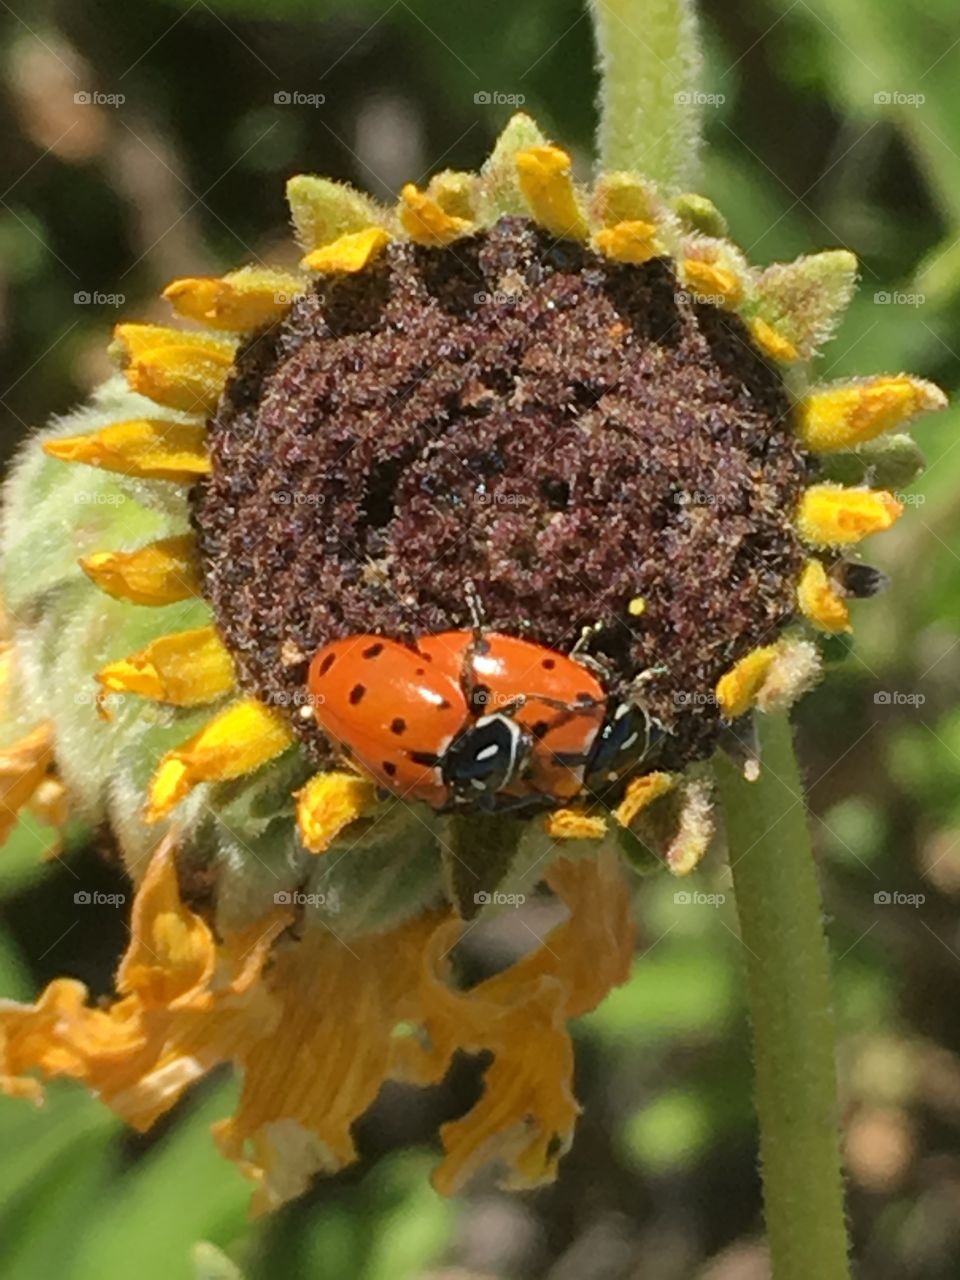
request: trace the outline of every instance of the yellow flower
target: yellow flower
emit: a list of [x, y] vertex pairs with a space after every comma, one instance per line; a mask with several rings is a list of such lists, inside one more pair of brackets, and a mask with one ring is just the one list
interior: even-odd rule
[[[298, 273], [253, 269], [172, 282], [164, 295], [187, 327], [120, 324], [113, 349], [123, 373], [83, 412], [29, 445], [12, 484], [2, 567], [20, 676], [0, 765], [2, 836], [27, 803], [59, 813], [67, 793], [87, 819], [112, 821], [139, 888], [114, 1002], [94, 1005], [80, 982], [56, 979], [32, 1006], [0, 1001], [0, 1088], [40, 1098], [40, 1077], [73, 1077], [138, 1129], [149, 1127], [201, 1074], [230, 1061], [244, 1076], [237, 1113], [216, 1126], [216, 1142], [256, 1183], [255, 1208], [268, 1211], [355, 1158], [352, 1130], [387, 1079], [437, 1083], [458, 1051], [491, 1054], [483, 1096], [467, 1115], [445, 1127], [437, 1187], [453, 1193], [484, 1165], [498, 1165], [508, 1186], [532, 1187], [552, 1177], [576, 1124], [569, 1025], [626, 977], [633, 947], [629, 886], [618, 864], [658, 855], [673, 874], [689, 875], [707, 850], [713, 827], [706, 761], [735, 717], [786, 707], [818, 677], [817, 651], [807, 631], [849, 629], [847, 598], [872, 592], [879, 579], [850, 558], [860, 540], [893, 524], [903, 506], [886, 488], [834, 484], [828, 461], [944, 403], [937, 389], [902, 375], [818, 388], [808, 364], [849, 300], [857, 265], [847, 253], [827, 253], [757, 273], [722, 232], [720, 216], [702, 196], [667, 199], [639, 174], [605, 173], [591, 191], [576, 182], [570, 157], [519, 115], [479, 174], [441, 173], [385, 210], [350, 188], [304, 175], [288, 191], [303, 258]], [[632, 776], [606, 775], [573, 797], [517, 813], [439, 812], [382, 789], [322, 735], [306, 684], [309, 659], [327, 640], [368, 632], [401, 639], [471, 626], [468, 579], [488, 625], [565, 650], [585, 626], [584, 653], [647, 730]], [[449, 958], [467, 919], [526, 870], [564, 902], [568, 918], [528, 955], [472, 988], [458, 987]]]

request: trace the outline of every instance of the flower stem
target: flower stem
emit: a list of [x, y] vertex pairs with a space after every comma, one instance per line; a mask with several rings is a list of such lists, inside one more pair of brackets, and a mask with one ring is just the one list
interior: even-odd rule
[[755, 1098], [759, 1121], [765, 1209], [774, 1280], [850, 1280], [838, 1133], [834, 1023], [830, 1003], [828, 958], [815, 865], [812, 854], [801, 781], [787, 716], [761, 716], [762, 773], [757, 782], [747, 782], [730, 762], [718, 759], [718, 772], [742, 939], [747, 963], [755, 1062]]
[[635, 170], [674, 193], [697, 185], [702, 111], [698, 95], [701, 58], [696, 19], [692, 0], [589, 0], [601, 68], [598, 157], [601, 170]]

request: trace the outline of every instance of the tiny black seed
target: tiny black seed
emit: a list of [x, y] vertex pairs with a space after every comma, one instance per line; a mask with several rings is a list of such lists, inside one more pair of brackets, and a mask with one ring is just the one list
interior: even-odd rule
[[361, 684], [357, 684], [350, 690], [349, 699], [350, 704], [355, 706], [362, 700], [366, 693], [366, 687]]

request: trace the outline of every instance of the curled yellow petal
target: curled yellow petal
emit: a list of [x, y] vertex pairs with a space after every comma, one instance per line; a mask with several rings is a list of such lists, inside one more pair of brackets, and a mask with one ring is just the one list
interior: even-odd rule
[[802, 497], [797, 519], [798, 531], [805, 542], [814, 547], [841, 547], [855, 544], [866, 537], [889, 529], [903, 512], [903, 505], [888, 491], [862, 488], [846, 488], [830, 484], [821, 484], [809, 488]]
[[439, 202], [421, 191], [413, 184], [406, 184], [401, 190], [399, 212], [400, 222], [410, 238], [419, 244], [431, 247], [443, 247], [472, 232], [474, 228], [472, 222], [448, 212]]
[[192, 535], [181, 535], [152, 542], [132, 552], [101, 552], [81, 560], [81, 568], [99, 588], [109, 595], [141, 605], [159, 606], [191, 598], [202, 594], [195, 560], [195, 543]]
[[657, 771], [632, 779], [628, 786], [623, 799], [614, 812], [614, 816], [621, 826], [630, 827], [637, 816], [657, 799], [671, 791], [677, 782], [675, 776], [665, 772]]
[[798, 586], [798, 602], [801, 612], [818, 628], [831, 634], [851, 631], [849, 612], [843, 597], [837, 587], [830, 579], [822, 562], [817, 559], [811, 559], [805, 564]]
[[778, 646], [774, 644], [757, 648], [749, 652], [721, 677], [716, 686], [716, 698], [725, 719], [730, 721], [745, 713], [755, 705], [757, 695], [765, 681], [778, 654]]
[[822, 452], [852, 448], [900, 426], [922, 413], [944, 409], [947, 405], [947, 397], [933, 384], [907, 375], [885, 376], [828, 387], [812, 392], [799, 407], [798, 427], [801, 440], [811, 450]]
[[156, 701], [184, 707], [208, 704], [234, 688], [235, 673], [232, 660], [213, 626], [160, 637], [142, 650], [102, 668], [96, 677], [105, 692], [131, 693]]
[[91, 434], [47, 440], [43, 444], [44, 452], [64, 462], [79, 462], [106, 470], [141, 478], [160, 479], [189, 484], [198, 476], [209, 473], [210, 465], [205, 446], [205, 426], [200, 423], [181, 423], [158, 420], [134, 420], [112, 424]]
[[303, 293], [304, 285], [298, 277], [281, 271], [261, 268], [248, 268], [220, 278], [208, 277], [177, 279], [166, 288], [163, 295], [180, 315], [200, 322], [212, 328], [246, 333], [269, 325], [283, 316], [295, 300]]
[[233, 353], [235, 344], [227, 339], [208, 334], [152, 324], [122, 323], [114, 327], [111, 354], [122, 363], [136, 359], [151, 351], [163, 348], [188, 346], [202, 352], [231, 357]]
[[216, 407], [232, 365], [232, 356], [201, 350], [194, 346], [185, 344], [159, 347], [145, 352], [133, 359], [124, 372], [131, 389], [160, 405], [182, 411], [211, 414]]
[[53, 734], [50, 725], [40, 725], [6, 747], [0, 750], [0, 844], [4, 843], [16, 824], [20, 811], [36, 797], [46, 778], [53, 761]]
[[145, 820], [153, 823], [164, 817], [200, 783], [226, 781], [250, 774], [282, 753], [292, 742], [291, 731], [281, 717], [255, 698], [241, 700], [218, 715], [178, 748], [163, 757], [150, 783]]
[[354, 274], [363, 270], [380, 255], [391, 239], [390, 234], [381, 227], [369, 227], [361, 231], [345, 234], [329, 244], [312, 251], [302, 261], [304, 267], [322, 274]]
[[557, 238], [587, 240], [589, 229], [580, 207], [572, 177], [570, 156], [558, 147], [548, 145], [534, 147], [518, 153], [515, 158], [520, 188], [536, 221]]
[[598, 840], [603, 838], [607, 832], [607, 822], [601, 815], [589, 814], [582, 810], [558, 809], [549, 813], [544, 820], [544, 828], [550, 837], [557, 840]]
[[744, 283], [733, 270], [719, 264], [687, 257], [682, 264], [682, 276], [687, 287], [697, 296], [707, 298], [721, 305], [732, 307], [742, 301], [744, 294]]
[[297, 821], [301, 839], [306, 849], [313, 854], [325, 853], [337, 836], [349, 825], [369, 812], [376, 804], [376, 785], [368, 779], [344, 772], [318, 773], [297, 794]]
[[640, 265], [664, 252], [656, 240], [657, 226], [649, 221], [635, 220], [621, 222], [611, 227], [598, 231], [593, 240], [598, 252], [615, 261]]
[[762, 352], [774, 361], [787, 364], [796, 362], [800, 357], [800, 353], [794, 344], [766, 321], [758, 317], [751, 322], [749, 327], [754, 340]]

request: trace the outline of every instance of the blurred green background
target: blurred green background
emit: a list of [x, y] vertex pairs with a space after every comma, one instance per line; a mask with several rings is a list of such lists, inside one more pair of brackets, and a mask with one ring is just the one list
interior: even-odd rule
[[[394, 0], [141, 0], [13, 0], [0, 4], [2, 151], [0, 155], [0, 400], [4, 455], [49, 414], [67, 410], [109, 370], [104, 350], [116, 317], [163, 319], [156, 292], [171, 278], [265, 259], [293, 261], [283, 201], [283, 179], [302, 169], [349, 180], [383, 197], [441, 167], [477, 167], [512, 108], [496, 96], [519, 94], [547, 131], [587, 159], [596, 89], [589, 21], [578, 0]], [[79, 1090], [54, 1088], [44, 1111], [0, 1100], [0, 1274], [7, 1280], [165, 1280], [300, 1277], [310, 1280], [762, 1280], [768, 1273], [763, 1250], [741, 954], [727, 875], [718, 849], [694, 886], [727, 899], [718, 906], [680, 903], [666, 880], [639, 886], [640, 947], [632, 981], [578, 1027], [578, 1093], [586, 1111], [556, 1187], [513, 1197], [485, 1185], [458, 1202], [442, 1202], [427, 1184], [438, 1125], [478, 1090], [478, 1065], [465, 1062], [445, 1087], [415, 1095], [391, 1089], [360, 1127], [361, 1164], [264, 1223], [246, 1222], [247, 1183], [215, 1154], [206, 1127], [230, 1106], [231, 1081], [213, 1080], [146, 1138], [128, 1135]], [[960, 1274], [960, 572], [960, 412], [921, 425], [930, 470], [909, 496], [910, 515], [868, 555], [895, 578], [885, 597], [856, 606], [856, 650], [834, 650], [832, 677], [799, 714], [834, 962], [852, 1227], [861, 1280], [947, 1280]], [[843, 244], [863, 262], [862, 293], [821, 365], [824, 376], [911, 369], [955, 392], [960, 384], [960, 17], [954, 0], [704, 0], [708, 150], [704, 188], [728, 214], [733, 236], [758, 263]], [[70, 870], [40, 858], [50, 835], [30, 822], [0, 858], [0, 990], [24, 999], [56, 973], [73, 973], [104, 994], [126, 935], [123, 911], [74, 912]], [[88, 887], [124, 892], [107, 840], [74, 840], [68, 856]], [[322, 106], [292, 99], [324, 94]]]

